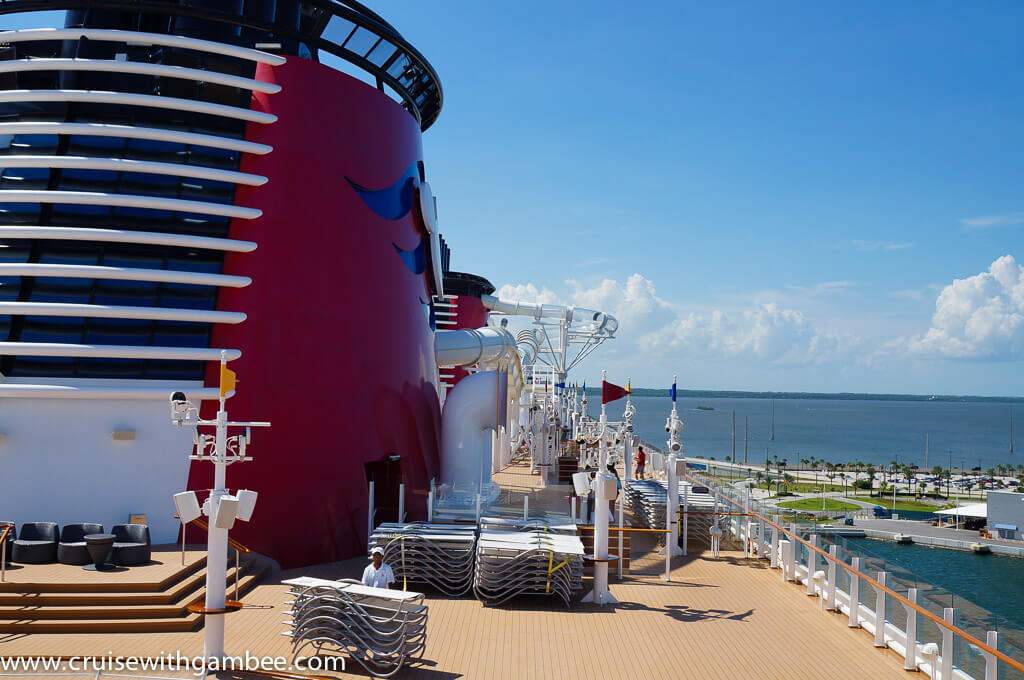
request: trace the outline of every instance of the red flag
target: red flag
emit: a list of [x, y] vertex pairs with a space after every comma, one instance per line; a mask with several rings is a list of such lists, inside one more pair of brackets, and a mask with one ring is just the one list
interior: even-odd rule
[[606, 381], [602, 381], [602, 405], [620, 399], [629, 394], [629, 389], [622, 387]]

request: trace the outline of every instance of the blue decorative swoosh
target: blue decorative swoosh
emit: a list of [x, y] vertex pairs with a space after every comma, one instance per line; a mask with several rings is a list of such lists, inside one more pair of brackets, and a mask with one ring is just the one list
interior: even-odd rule
[[414, 250], [403, 250], [397, 244], [393, 244], [396, 251], [409, 270], [416, 275], [422, 275], [426, 269], [426, 249], [427, 239], [422, 238], [419, 244]]
[[432, 331], [436, 331], [436, 323], [435, 308], [432, 302], [429, 303], [425, 302], [420, 297], [420, 301], [427, 323]]
[[387, 188], [376, 190], [366, 188], [358, 184], [347, 177], [345, 179], [370, 209], [381, 218], [389, 220], [395, 220], [404, 216], [411, 210], [414, 199], [414, 191], [415, 181], [420, 177], [418, 162], [413, 162], [397, 181]]

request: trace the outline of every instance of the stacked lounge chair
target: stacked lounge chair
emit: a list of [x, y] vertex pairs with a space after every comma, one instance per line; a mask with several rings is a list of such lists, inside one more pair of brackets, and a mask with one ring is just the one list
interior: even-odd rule
[[665, 482], [657, 480], [637, 480], [626, 483], [625, 488], [626, 498], [635, 518], [645, 527], [661, 529], [665, 528], [665, 515], [667, 500], [667, 488]]
[[[662, 480], [638, 480], [625, 483], [626, 499], [635, 517], [647, 528], [664, 529], [667, 500], [667, 483]], [[681, 481], [679, 487], [679, 509], [683, 510], [684, 488], [688, 487], [692, 490], [686, 496], [687, 503], [691, 511], [702, 511], [711, 512], [714, 507], [714, 497], [707, 492], [695, 493], [689, 482]], [[727, 509], [720, 505], [718, 509], [724, 513]]]
[[292, 637], [292, 655], [312, 656], [305, 648], [312, 647], [317, 655], [335, 653], [348, 655], [375, 677], [389, 677], [398, 672], [405, 664], [422, 656], [426, 639], [427, 610], [423, 594], [394, 590], [371, 588], [352, 580], [332, 581], [303, 577], [284, 581], [290, 588], [288, 631], [283, 634]]
[[398, 587], [405, 589], [407, 584], [420, 584], [429, 585], [447, 596], [454, 597], [465, 594], [473, 586], [473, 573], [476, 543], [476, 527], [418, 522], [407, 524], [384, 523], [377, 527], [370, 539], [370, 547], [380, 547], [384, 552], [384, 562], [392, 567]]
[[520, 595], [559, 596], [569, 608], [575, 592], [582, 589], [582, 577], [584, 548], [572, 525], [559, 525], [563, 530], [572, 527], [572, 533], [550, 529], [546, 526], [528, 522], [520, 528], [505, 522], [484, 518], [477, 545], [474, 593], [486, 605], [496, 605]]

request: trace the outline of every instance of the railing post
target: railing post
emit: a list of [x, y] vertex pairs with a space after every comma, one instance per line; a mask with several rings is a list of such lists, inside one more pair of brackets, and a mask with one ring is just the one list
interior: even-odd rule
[[238, 601], [239, 593], [239, 584], [240, 564], [240, 560], [239, 551], [235, 548], [235, 578], [234, 597], [235, 601]]
[[688, 522], [689, 518], [688, 505], [688, 490], [690, 485], [688, 484], [683, 487], [683, 507], [682, 530], [682, 555], [687, 557], [688, 531]]
[[772, 536], [770, 558], [770, 568], [777, 568], [779, 561], [778, 557], [779, 547], [779, 528], [772, 526]]
[[790, 552], [791, 542], [787, 539], [781, 539], [779, 542], [779, 546], [781, 554], [781, 562], [780, 566], [782, 579], [783, 582], [790, 580]]
[[571, 494], [570, 499], [570, 506], [571, 520], [572, 524], [577, 524], [577, 496]]
[[475, 515], [476, 522], [478, 525], [480, 520], [481, 514], [481, 493], [476, 494], [476, 498]]
[[404, 483], [400, 483], [399, 490], [398, 517], [398, 523], [403, 524], [405, 521], [405, 487]]
[[624, 494], [620, 494], [619, 498], [618, 517], [619, 538], [618, 543], [618, 579], [621, 581], [623, 574], [623, 562], [625, 561], [624, 552]]
[[524, 494], [523, 501], [523, 520], [528, 522], [529, 516], [529, 496]]
[[[906, 633], [905, 661], [904, 666], [905, 670], [917, 670], [916, 650], [917, 636], [917, 612], [915, 608], [904, 605], [907, 614]], [[907, 599], [913, 604], [917, 604], [918, 588], [908, 588]]]
[[375, 502], [375, 485], [374, 481], [369, 481], [368, 502], [368, 527], [367, 540], [368, 544], [374, 528]]
[[837, 562], [838, 558], [837, 554], [838, 548], [836, 545], [831, 545], [829, 551], [830, 558], [828, 561], [828, 567], [827, 578], [828, 582], [827, 609], [833, 612], [836, 608], [836, 590], [837, 568]]
[[818, 548], [818, 534], [811, 534], [810, 541], [812, 547], [808, 549], [808, 553], [806, 577], [806, 594], [813, 597], [816, 593], [813, 575], [815, 572], [817, 554], [815, 548]]
[[[951, 680], [952, 676], [953, 656], [953, 631], [943, 627], [942, 632], [941, 659], [941, 680]], [[944, 608], [943, 613], [943, 620], [953, 626], [955, 613], [953, 608]]]
[[[998, 661], [995, 655], [983, 651], [982, 654], [985, 659], [985, 680], [997, 680], [998, 676]], [[994, 649], [998, 649], [998, 631], [987, 631], [986, 642], [988, 646]]]
[[[851, 573], [849, 593], [849, 617], [848, 626], [852, 628], [859, 627], [859, 597], [860, 581], [859, 576]], [[860, 571], [860, 557], [853, 557], [851, 560], [851, 566], [854, 571]]]
[[6, 560], [6, 556], [7, 532], [11, 531], [8, 527], [6, 531], [0, 531], [3, 535], [0, 538], [0, 583], [5, 582]]
[[767, 530], [768, 526], [763, 518], [759, 520], [759, 533], [758, 537], [759, 543], [759, 549], [758, 554], [761, 559], [767, 558], [768, 547]]
[[435, 496], [435, 489], [431, 487], [428, 497], [428, 523], [433, 521], [434, 508]]
[[878, 571], [876, 579], [880, 587], [876, 587], [875, 616], [875, 623], [874, 646], [881, 648], [886, 647], [885, 635], [886, 615], [887, 603], [885, 590], [881, 589], [887, 585], [888, 574], [884, 571]]

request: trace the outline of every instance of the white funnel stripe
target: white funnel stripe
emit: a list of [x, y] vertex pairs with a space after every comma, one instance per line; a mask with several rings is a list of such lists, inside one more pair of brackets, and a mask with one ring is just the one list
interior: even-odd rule
[[0, 90], [0, 103], [61, 102], [96, 103], [180, 110], [265, 124], [274, 123], [278, 118], [274, 115], [237, 107], [164, 96], [89, 90]]
[[9, 315], [73, 317], [137, 319], [192, 322], [203, 323], [221, 323], [236, 324], [246, 320], [246, 314], [238, 312], [132, 306], [117, 306], [93, 304], [49, 303], [18, 301], [0, 302], [0, 314]]
[[137, 44], [174, 47], [227, 56], [276, 66], [286, 63], [285, 57], [247, 48], [211, 41], [173, 35], [110, 29], [69, 28], [59, 29], [44, 28], [7, 31], [0, 32], [0, 43], [11, 43], [37, 41], [68, 40], [77, 40], [82, 37], [101, 42], [123, 42]]
[[128, 194], [119, 194], [94, 192], [36, 190], [0, 190], [0, 204], [5, 202], [94, 205], [176, 211], [230, 217], [244, 219], [254, 219], [261, 216], [262, 210], [226, 204]]
[[114, 137], [121, 137], [131, 139], [143, 139], [218, 148], [260, 155], [264, 155], [274, 150], [271, 146], [237, 139], [206, 134], [162, 129], [109, 124], [92, 123], [19, 122], [0, 122], [0, 134], [57, 134]]
[[251, 241], [247, 241], [165, 233], [97, 228], [83, 228], [36, 226], [0, 226], [0, 239], [35, 239], [64, 240], [161, 245], [233, 252], [250, 252], [256, 249], [257, 244]]
[[0, 342], [0, 355], [13, 356], [34, 356], [57, 357], [153, 359], [208, 361], [220, 360], [224, 351], [228, 361], [241, 357], [241, 351], [233, 349], [224, 350], [217, 348], [191, 348], [115, 345], [98, 345], [51, 343], [14, 342]]
[[271, 94], [281, 91], [280, 85], [208, 70], [196, 69], [172, 65], [127, 61], [69, 58], [35, 58], [11, 60], [0, 62], [0, 73], [9, 73], [47, 71], [77, 71], [111, 73], [123, 73], [159, 77], [163, 77], [202, 82]]
[[53, 168], [102, 170], [118, 172], [135, 172], [214, 180], [228, 183], [261, 186], [269, 180], [264, 176], [194, 165], [128, 159], [75, 156], [27, 156], [12, 155], [0, 157], [0, 168]]
[[250, 285], [252, 281], [250, 277], [181, 271], [102, 266], [28, 263], [0, 263], [0, 276], [58, 277], [96, 279], [146, 281], [241, 288]]
[[[0, 398], [67, 398], [90, 399], [132, 399], [161, 400], [166, 402], [170, 391], [166, 388], [142, 387], [114, 387], [40, 384], [20, 384], [0, 383]], [[183, 390], [189, 400], [219, 400], [219, 388], [207, 388], [191, 389], [185, 388]]]

